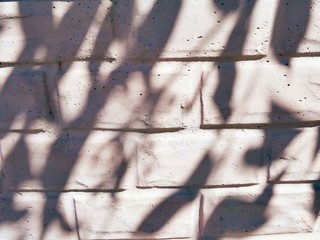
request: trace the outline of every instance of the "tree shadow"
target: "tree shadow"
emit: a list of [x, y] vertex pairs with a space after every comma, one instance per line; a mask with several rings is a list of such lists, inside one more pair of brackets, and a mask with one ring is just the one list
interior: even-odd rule
[[[231, 235], [239, 236], [241, 234], [248, 234], [253, 231], [257, 229], [267, 222], [268, 218], [266, 211], [269, 205], [269, 203], [273, 195], [274, 185], [267, 185], [259, 197], [252, 201], [246, 201], [232, 197], [226, 199], [219, 203], [207, 221], [205, 225], [203, 234], [204, 238], [214, 236], [222, 235], [226, 236]], [[282, 172], [276, 179], [280, 179], [283, 174]]]
[[312, 187], [314, 191], [314, 195], [313, 208], [314, 215], [317, 217], [319, 217], [320, 211], [320, 182], [316, 182], [312, 184]]
[[296, 54], [300, 44], [304, 38], [308, 25], [310, 17], [310, 9], [312, 2], [311, 0], [302, 1], [298, 0], [282, 0], [284, 1], [279, 1], [277, 9], [275, 21], [273, 27], [272, 38], [271, 43], [271, 47], [279, 63], [285, 65], [289, 65], [290, 61], [289, 57]]
[[[61, 142], [68, 141], [64, 145], [71, 141], [67, 132], [62, 132], [53, 146], [49, 155], [42, 179], [46, 189], [52, 184], [57, 185], [56, 189], [60, 190], [64, 189], [69, 178], [69, 175], [78, 159], [78, 155], [90, 133], [90, 129], [94, 128], [98, 114], [101, 109], [110, 99], [111, 94], [117, 85], [126, 87], [130, 72], [141, 72], [145, 77], [145, 86], [149, 86], [148, 79], [148, 75], [155, 64], [150, 64], [146, 65], [142, 64], [140, 66], [124, 72], [123, 69], [126, 69], [128, 64], [125, 60], [117, 69], [112, 72], [102, 91], [97, 94], [96, 91], [98, 84], [96, 77], [92, 79], [92, 85], [89, 93], [87, 105], [85, 106], [82, 114], [65, 127], [70, 127], [85, 126], [87, 130], [77, 137], [77, 142], [79, 143], [73, 151], [79, 153], [69, 158], [67, 162], [60, 162], [56, 155], [59, 150], [55, 147]], [[162, 0], [156, 2], [153, 6], [149, 14], [140, 27], [137, 34], [138, 43], [128, 50], [125, 59], [129, 60], [134, 55], [136, 50], [143, 46], [143, 52], [148, 52], [152, 53], [152, 57], [158, 57], [166, 43], [175, 23], [175, 20], [179, 11], [181, 2], [175, 1]], [[49, 219], [48, 224], [55, 219], [60, 219], [59, 215], [48, 218], [53, 214], [46, 209], [57, 209], [57, 205], [59, 198], [59, 194], [55, 201], [46, 204], [44, 208], [44, 213], [45, 219]], [[127, 162], [124, 162], [119, 165], [115, 188], [121, 182], [121, 178], [125, 175]], [[152, 99], [151, 106], [155, 106], [158, 99], [154, 97], [155, 95], [149, 87], [148, 89], [148, 97]], [[96, 45], [101, 47], [96, 49], [100, 51], [104, 45], [107, 50], [108, 44], [99, 41]], [[60, 169], [63, 168], [63, 175], [58, 175], [53, 173], [52, 169]], [[90, 70], [96, 70], [99, 65], [98, 61], [97, 63], [90, 64]], [[113, 13], [117, 11], [118, 2], [114, 0], [114, 6]], [[129, 7], [127, 16], [130, 16], [131, 11]], [[117, 139], [124, 133], [119, 132]], [[147, 35], [155, 42], [151, 43]], [[168, 21], [161, 21], [165, 18]], [[157, 96], [162, 93], [156, 93]], [[46, 229], [44, 229], [43, 234], [45, 233]], [[157, 43], [156, 47], [153, 43]], [[125, 35], [120, 36], [125, 38]], [[130, 159], [125, 160], [130, 162]]]
[[[237, 56], [241, 56], [249, 29], [249, 20], [251, 16], [253, 8], [254, 8], [256, 1], [223, 1], [215, 0], [214, 2], [218, 8], [222, 10], [225, 15], [226, 15], [238, 9], [242, 4], [239, 16], [223, 51], [221, 54], [222, 57], [228, 57], [228, 55]], [[227, 63], [219, 63], [217, 67], [219, 76], [218, 79], [218, 85], [213, 97], [213, 100], [219, 110], [221, 115], [226, 122], [232, 113], [231, 98], [234, 90], [234, 86], [236, 79], [237, 75], [236, 70], [236, 65], [234, 61], [231, 61]]]
[[[128, 77], [131, 73], [138, 72], [142, 74], [147, 92], [142, 103], [149, 106], [146, 113], [151, 119], [165, 89], [154, 91], [150, 85], [150, 74], [155, 65], [155, 60], [160, 57], [173, 31], [182, 4], [180, 0], [157, 0], [137, 30], [134, 44], [129, 45], [121, 64], [111, 73], [101, 91], [95, 91], [100, 86], [98, 77], [100, 65], [104, 62], [103, 55], [114, 41], [125, 41], [130, 36], [130, 27], [134, 14], [135, 2], [111, 0], [113, 4], [100, 29], [90, 57], [97, 57], [88, 64], [92, 84], [89, 90], [88, 101], [82, 112], [75, 120], [68, 123], [62, 121], [63, 128], [50, 148], [48, 157], [40, 179], [47, 194], [42, 219], [43, 226], [41, 239], [44, 237], [50, 224], [56, 219], [65, 231], [73, 231], [59, 210], [58, 203], [61, 196], [60, 191], [64, 191], [86, 141], [95, 125], [99, 112], [105, 104], [109, 102], [116, 86], [128, 88]], [[15, 75], [20, 74], [20, 66], [15, 67], [8, 78], [0, 95], [0, 101], [6, 104], [9, 110], [0, 117], [1, 122], [11, 119], [2, 125], [9, 130], [13, 124], [13, 119], [22, 114], [26, 116], [23, 129], [28, 129], [37, 119], [44, 119], [54, 124], [59, 112], [58, 106], [51, 105], [46, 110], [36, 103], [43, 102], [51, 103], [55, 92], [64, 75], [70, 68], [72, 61], [68, 60], [75, 58], [83, 43], [92, 21], [84, 22], [77, 18], [78, 4], [74, 2], [60, 21], [59, 25], [55, 27], [52, 9], [52, 0], [19, 0], [18, 5], [22, 16], [30, 13], [30, 6], [26, 2], [42, 2], [43, 11], [47, 11], [48, 15], [37, 31], [31, 18], [21, 18], [21, 24], [26, 42], [23, 50], [17, 59], [17, 63], [25, 63], [27, 59], [33, 59], [38, 49], [43, 47], [47, 50], [44, 59], [62, 62], [64, 67], [60, 70], [52, 92], [45, 90], [45, 100], [40, 97], [38, 86], [34, 86], [29, 80], [21, 91], [30, 91], [38, 111], [34, 115], [29, 112], [28, 101], [20, 102], [5, 91], [14, 88], [16, 82]], [[273, 185], [268, 185], [258, 198], [250, 202], [235, 198], [224, 199], [213, 212], [205, 226], [205, 233], [213, 231], [212, 226], [224, 229], [220, 234], [247, 233], [253, 231], [264, 224], [268, 220], [265, 213], [273, 193]], [[287, 56], [295, 54], [304, 36], [309, 22], [311, 1], [279, 1], [275, 23], [273, 29], [271, 46], [280, 64], [288, 64]], [[152, 233], [160, 231], [174, 216], [181, 209], [195, 200], [213, 168], [212, 161], [207, 153], [181, 189], [177, 191], [160, 203], [141, 222], [136, 231], [144, 233]], [[249, 29], [249, 20], [257, 1], [233, 1], [212, 0], [225, 16], [239, 10], [239, 16], [223, 51], [220, 57], [238, 56], [242, 54]], [[246, 153], [245, 160], [249, 166], [263, 167], [278, 159], [286, 148], [301, 131], [294, 129], [283, 129], [275, 131], [265, 128], [265, 140], [260, 148], [251, 150]], [[25, 181], [33, 179], [28, 161], [30, 157], [25, 141], [25, 136], [21, 135], [18, 142], [8, 155], [2, 168], [1, 182], [1, 190], [15, 189]], [[226, 122], [232, 113], [231, 100], [237, 75], [235, 62], [218, 63], [218, 87], [212, 98]], [[15, 211], [12, 199], [13, 193], [2, 203], [0, 222], [11, 222], [20, 220], [28, 211]], [[123, 158], [115, 171], [116, 180], [112, 190], [116, 191], [127, 172], [131, 159]], [[291, 121], [299, 122], [284, 109], [273, 103], [270, 118], [271, 123], [281, 120], [282, 115], [292, 117]], [[315, 197], [312, 211], [319, 213], [320, 192], [318, 183], [313, 183]], [[45, 65], [39, 65], [37, 69], [32, 67], [28, 69], [32, 74], [42, 76], [47, 70]], [[87, 15], [95, 15], [99, 6], [99, 1], [91, 1]], [[54, 38], [34, 39], [33, 37], [36, 31], [49, 33]], [[120, 140], [124, 133], [119, 131], [113, 139], [122, 150], [124, 143]], [[87, 128], [75, 137], [73, 130], [64, 131], [81, 126]], [[266, 162], [256, 158], [257, 152], [267, 153]], [[69, 25], [82, 30], [77, 34], [66, 30]], [[135, 109], [132, 109], [128, 125], [136, 120]], [[66, 43], [62, 48], [57, 48], [56, 42]], [[320, 148], [320, 129], [319, 134], [316, 155]], [[41, 88], [46, 88], [48, 83], [43, 79]], [[112, 34], [109, 31], [108, 20], [111, 19]], [[8, 133], [4, 131], [0, 139], [5, 139]], [[116, 27], [121, 20], [121, 30]], [[67, 52], [70, 59], [63, 58]], [[140, 62], [132, 64], [133, 60]]]
[[24, 138], [20, 138], [17, 144], [17, 148], [19, 149], [19, 152], [11, 152], [7, 157], [1, 167], [0, 182], [1, 189], [1, 193], [0, 206], [0, 212], [1, 210], [0, 218], [0, 222], [15, 222], [19, 220], [27, 214], [27, 210], [16, 210], [12, 201], [14, 193], [13, 194], [10, 190], [18, 189], [20, 183], [31, 178], [30, 170], [27, 163], [29, 158], [29, 154], [25, 144]]
[[154, 210], [145, 217], [137, 229], [138, 232], [153, 233], [161, 230], [164, 225], [169, 222], [172, 217], [181, 209], [192, 202], [198, 195], [200, 187], [204, 186], [209, 175], [213, 167], [212, 160], [208, 154], [206, 154], [201, 161], [190, 177], [184, 185], [185, 186], [164, 200], [156, 206]]
[[[272, 127], [266, 127], [263, 129], [264, 135], [264, 141], [261, 147], [254, 149], [249, 150], [245, 155], [245, 162], [251, 166], [262, 167], [269, 165], [280, 158], [285, 149], [289, 146], [293, 139], [301, 133], [301, 131], [293, 128], [279, 127], [276, 128]], [[270, 113], [270, 123], [277, 123], [283, 116], [287, 119], [289, 118], [291, 122], [299, 122], [299, 120], [297, 119], [284, 109], [277, 105], [273, 103], [272, 105], [272, 109]], [[261, 156], [261, 159], [257, 159], [256, 156]]]
[[[33, 67], [36, 51], [40, 48], [46, 48], [45, 60], [55, 59], [60, 60], [66, 49], [72, 58], [75, 57], [83, 41], [91, 23], [90, 21], [84, 22], [79, 18], [75, 17], [80, 8], [78, 4], [73, 3], [61, 20], [57, 28], [54, 25], [52, 1], [40, 1], [40, 5], [34, 2], [30, 3], [27, 1], [18, 1], [19, 12], [21, 16], [31, 16], [20, 19], [25, 41], [25, 47], [15, 62], [22, 63], [27, 63], [30, 61], [31, 66], [20, 67], [19, 65], [13, 69], [12, 73], [7, 79], [0, 96], [7, 105], [10, 115], [5, 115], [5, 118], [16, 119], [24, 110], [24, 124], [21, 129], [29, 129], [32, 124], [39, 119], [53, 122], [58, 110], [52, 105], [53, 93], [48, 91], [48, 83], [45, 76], [47, 70], [45, 65], [39, 65], [36, 69]], [[5, 162], [4, 168], [6, 175], [3, 181], [2, 189], [16, 189], [18, 185], [26, 180], [30, 180], [34, 177], [30, 174], [29, 156], [22, 136], [16, 146], [12, 150]], [[70, 230], [56, 208], [53, 200], [47, 201], [43, 214], [43, 220], [44, 232], [49, 223], [56, 218], [61, 222], [64, 230]], [[59, 173], [54, 168], [48, 171], [44, 171], [45, 177], [42, 179], [44, 186], [49, 186], [51, 181], [56, 180], [54, 184], [59, 185], [63, 188], [64, 182], [70, 172], [63, 171], [57, 176], [52, 176], [52, 173]], [[16, 91], [17, 95], [13, 96], [8, 95], [5, 91], [12, 88], [21, 86], [21, 79], [17, 79], [17, 75], [22, 75], [21, 70], [28, 72], [32, 77], [39, 75], [42, 79], [40, 82], [27, 80], [25, 85]], [[46, 12], [46, 17], [41, 18], [42, 22], [35, 27], [35, 20], [30, 12], [37, 11]], [[51, 150], [57, 151], [53, 155], [59, 155], [64, 147], [65, 142], [57, 141]], [[96, 11], [99, 5], [99, 1], [92, 1], [89, 8], [86, 13], [93, 15]], [[67, 31], [65, 27], [70, 28], [72, 24], [75, 29], [81, 29], [83, 33], [74, 38], [74, 31]], [[49, 159], [47, 162], [49, 167], [61, 166], [61, 156], [53, 160], [58, 162], [53, 166]], [[56, 42], [65, 42], [64, 50], [57, 49]], [[6, 122], [5, 129], [10, 129], [14, 120]], [[69, 163], [64, 162], [65, 166], [73, 165], [76, 162], [71, 160]], [[47, 109], [39, 103], [48, 103]], [[8, 134], [3, 131], [2, 140]], [[49, 39], [46, 33], [54, 37]], [[59, 82], [59, 79], [57, 79], [56, 86]], [[54, 190], [50, 188], [45, 191]], [[43, 37], [37, 37], [33, 37], [38, 35]]]

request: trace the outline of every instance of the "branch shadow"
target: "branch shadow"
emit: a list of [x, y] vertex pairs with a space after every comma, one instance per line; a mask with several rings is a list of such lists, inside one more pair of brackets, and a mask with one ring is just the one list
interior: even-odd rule
[[279, 63], [285, 65], [290, 65], [290, 56], [296, 54], [299, 46], [303, 40], [309, 23], [310, 15], [310, 9], [312, 2], [311, 0], [302, 1], [296, 0], [286, 0], [282, 1], [279, 1], [279, 5], [278, 5], [272, 34], [271, 47]]
[[[236, 56], [242, 55], [242, 53], [249, 28], [249, 20], [256, 2], [257, 1], [222, 1], [216, 0], [214, 2], [218, 8], [222, 10], [225, 15], [226, 15], [236, 10], [242, 5], [241, 11], [237, 20], [235, 27], [234, 27], [224, 50], [220, 55], [224, 57], [230, 54]], [[220, 112], [225, 122], [230, 117], [232, 113], [231, 98], [234, 90], [234, 86], [236, 79], [237, 74], [235, 62], [231, 62], [225, 63], [219, 63], [218, 66], [218, 84], [215, 94], [214, 92], [213, 100]]]
[[[128, 50], [125, 59], [129, 60], [135, 53], [143, 44], [143, 52], [148, 52], [153, 53], [151, 57], [155, 57], [159, 56], [169, 37], [175, 23], [175, 20], [179, 11], [181, 2], [175, 1], [162, 0], [156, 2], [153, 6], [149, 14], [139, 29], [137, 35], [138, 43]], [[71, 128], [75, 126], [84, 126], [88, 129], [93, 129], [96, 118], [100, 110], [109, 100], [111, 94], [115, 86], [126, 86], [130, 72], [142, 72], [146, 79], [145, 84], [148, 88], [148, 76], [154, 64], [143, 65], [124, 72], [127, 66], [127, 62], [125, 61], [117, 69], [112, 72], [105, 86], [103, 87], [104, 91], [99, 94], [95, 92], [98, 82], [95, 76], [92, 80], [92, 85], [89, 93], [87, 105], [84, 107], [83, 114], [69, 124]], [[64, 189], [69, 178], [69, 175], [78, 159], [79, 155], [72, 156], [66, 163], [60, 158], [62, 162], [59, 161], [59, 157], [55, 156], [60, 147], [58, 146], [61, 141], [64, 146], [72, 141], [67, 133], [63, 132], [58, 138], [52, 148], [47, 161], [47, 165], [44, 170], [42, 180], [46, 188], [50, 188], [51, 184], [55, 184], [58, 189]], [[53, 209], [57, 210], [57, 204], [60, 196], [58, 194], [55, 201], [48, 202], [44, 208], [44, 219], [48, 219], [46, 222], [46, 226], [55, 219], [62, 219], [56, 210], [57, 216], [52, 215], [52, 212], [46, 209]], [[130, 159], [126, 159], [126, 161], [119, 165], [116, 176], [117, 178], [115, 188], [121, 182], [121, 178], [126, 174], [126, 167]], [[90, 133], [90, 130], [84, 132], [77, 139], [78, 144], [73, 151], [79, 153]], [[154, 95], [149, 88], [149, 96], [152, 100], [151, 104], [155, 107], [158, 98], [153, 97], [161, 94], [161, 92]], [[102, 41], [97, 43], [97, 47], [94, 52], [102, 50], [101, 48], [107, 49], [108, 44]], [[90, 72], [95, 71], [99, 66], [99, 62], [95, 62], [89, 66]], [[52, 169], [60, 169], [63, 165], [63, 175], [58, 175], [53, 173]], [[127, 16], [132, 15], [132, 4], [129, 0], [129, 8], [127, 5]], [[123, 2], [113, 1], [114, 6], [113, 13], [117, 12], [118, 3], [122, 4]], [[125, 39], [125, 35], [116, 35]], [[120, 132], [117, 138], [124, 134]], [[46, 229], [45, 227], [42, 234], [45, 234]], [[165, 17], [168, 21], [162, 21]]]
[[[231, 235], [239, 236], [242, 234], [247, 234], [257, 229], [261, 226], [267, 222], [268, 218], [266, 211], [268, 207], [274, 191], [274, 184], [270, 185], [267, 185], [260, 195], [255, 200], [251, 201], [246, 201], [236, 198], [232, 197], [224, 199], [215, 209], [207, 221], [204, 230], [203, 235], [206, 240], [206, 236], [218, 235], [222, 235], [226, 236]], [[280, 179], [284, 172], [282, 172], [276, 179]]]
[[[72, 135], [72, 131], [61, 131], [51, 147], [41, 179], [47, 195], [42, 218], [43, 228], [41, 237], [44, 237], [51, 223], [57, 220], [65, 231], [73, 231], [60, 212], [58, 205], [61, 193], [48, 193], [52, 191], [63, 191], [78, 160], [80, 152], [94, 127], [98, 115], [104, 104], [109, 102], [115, 86], [127, 87], [128, 77], [132, 72], [140, 72], [144, 77], [144, 83], [148, 92], [143, 102], [150, 106], [148, 114], [151, 118], [164, 90], [152, 91], [150, 84], [150, 73], [155, 65], [154, 60], [160, 57], [173, 31], [182, 4], [180, 0], [158, 0], [152, 7], [150, 12], [136, 32], [136, 42], [129, 47], [121, 64], [111, 74], [99, 95], [94, 89], [100, 84], [97, 75], [100, 65], [105, 60], [96, 60], [89, 63], [88, 70], [91, 74], [92, 85], [89, 92], [87, 105], [83, 109], [83, 113], [76, 119], [64, 127], [86, 126], [86, 130], [76, 137]], [[72, 57], [76, 56], [92, 22], [82, 23], [79, 18], [70, 20], [70, 15], [76, 15], [77, 5], [75, 1], [55, 28], [52, 10], [52, 0], [19, 0], [18, 4], [21, 15], [29, 13], [30, 7], [22, 2], [43, 2], [42, 6], [48, 13], [46, 20], [37, 31], [51, 32], [55, 39], [43, 40], [31, 39], [35, 32], [34, 24], [27, 18], [21, 18], [21, 25], [26, 41], [25, 46], [16, 62], [23, 62], [34, 57], [38, 48], [45, 46], [47, 50], [45, 58], [63, 60], [64, 50]], [[213, 230], [212, 225], [225, 230], [219, 234], [249, 233], [263, 225], [268, 219], [265, 213], [273, 193], [273, 185], [268, 185], [258, 198], [251, 202], [235, 198], [224, 199], [213, 212], [205, 226], [205, 233]], [[272, 47], [280, 64], [290, 65], [287, 55], [295, 54], [302, 41], [309, 23], [311, 0], [301, 1], [300, 0], [280, 1], [272, 34]], [[154, 233], [159, 231], [183, 208], [195, 200], [213, 168], [212, 160], [207, 152], [183, 187], [160, 203], [141, 222], [136, 231], [144, 233]], [[124, 40], [129, 37], [130, 25], [134, 15], [135, 1], [112, 1], [113, 5], [99, 31], [99, 37], [93, 47], [92, 55], [102, 57], [114, 40]], [[234, 1], [213, 0], [214, 4], [220, 9], [225, 16], [239, 10], [239, 16], [221, 56], [230, 54], [241, 55], [249, 29], [249, 20], [257, 1]], [[301, 131], [294, 129], [282, 129], [278, 132], [264, 128], [265, 139], [261, 147], [247, 152], [244, 161], [250, 166], [263, 167], [277, 160], [285, 149]], [[8, 155], [2, 168], [3, 173], [0, 179], [1, 189], [16, 188], [25, 181], [33, 178], [28, 161], [30, 156], [23, 135]], [[237, 75], [236, 65], [222, 62], [218, 66], [218, 87], [212, 98], [226, 122], [234, 111], [230, 104]], [[21, 103], [7, 95], [5, 90], [14, 86], [16, 81], [14, 76], [20, 72], [17, 66], [8, 78], [0, 95], [0, 102], [7, 102], [10, 112], [10, 119], [14, 119], [21, 114], [26, 114], [25, 130], [41, 117], [53, 123], [59, 109], [45, 109], [46, 113], [35, 116], [26, 112]], [[9, 194], [2, 207], [0, 223], [17, 221], [27, 214], [27, 210], [15, 211], [12, 199], [13, 194]], [[116, 169], [114, 190], [118, 189], [123, 178], [126, 174], [131, 159], [123, 159]], [[313, 183], [314, 195], [313, 213], [318, 214], [320, 210], [320, 190], [319, 183]], [[278, 120], [272, 117], [284, 115], [291, 116], [293, 121], [299, 122], [284, 109], [273, 103], [270, 122]], [[57, 87], [66, 72], [70, 69], [72, 62], [64, 62], [64, 67], [56, 81]], [[65, 27], [70, 24], [83, 30], [75, 37], [72, 32], [66, 32]], [[95, 15], [100, 3], [95, 1], [90, 4], [90, 14]], [[36, 71], [33, 67], [29, 69], [33, 74], [40, 75], [47, 70], [41, 65]], [[256, 160], [257, 153], [267, 151], [267, 161]], [[120, 139], [125, 134], [120, 132], [114, 139], [122, 150], [123, 143]], [[131, 68], [127, 68], [133, 58], [143, 62]], [[55, 42], [66, 42], [63, 50], [56, 49]], [[107, 21], [112, 18], [113, 33], [108, 32]], [[11, 129], [13, 120], [4, 125], [4, 129]], [[116, 29], [117, 21], [123, 21], [121, 30]], [[281, 144], [271, 144], [274, 138], [281, 139]], [[43, 102], [43, 99], [39, 99], [35, 90], [35, 102]], [[319, 134], [316, 155], [320, 148], [320, 129]], [[129, 124], [136, 120], [133, 111]], [[50, 92], [46, 97], [50, 100], [55, 96]], [[8, 135], [3, 132], [1, 140]], [[145, 63], [145, 59], [153, 61]], [[70, 157], [65, 161], [66, 154]], [[69, 152], [75, 153], [72, 157]]]
[[[264, 141], [261, 147], [256, 149], [252, 149], [245, 154], [245, 162], [249, 165], [257, 167], [263, 167], [270, 164], [275, 161], [279, 159], [284, 150], [289, 146], [293, 139], [301, 133], [301, 131], [293, 128], [284, 128], [279, 127], [279, 128], [263, 128], [264, 136]], [[279, 121], [279, 117], [281, 120], [281, 116], [285, 116], [286, 119], [290, 119], [293, 122], [299, 122], [299, 120], [297, 119], [284, 109], [277, 105], [273, 103], [272, 105], [272, 109], [270, 113], [270, 121], [271, 123]], [[256, 156], [259, 156], [260, 154], [262, 161], [260, 159], [256, 160]], [[265, 156], [261, 156], [260, 152], [261, 153]]]
[[204, 186], [207, 179], [213, 167], [212, 161], [207, 153], [201, 161], [190, 177], [184, 185], [185, 187], [181, 189], [164, 200], [156, 206], [154, 210], [145, 217], [137, 229], [138, 232], [150, 233], [154, 233], [161, 230], [164, 225], [169, 222], [172, 217], [181, 209], [193, 201], [198, 195], [200, 187]]

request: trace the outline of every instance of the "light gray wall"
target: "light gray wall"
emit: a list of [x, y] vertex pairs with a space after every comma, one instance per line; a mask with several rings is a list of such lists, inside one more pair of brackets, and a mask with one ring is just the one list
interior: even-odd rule
[[118, 0], [37, 1], [21, 0], [0, 2], [0, 195], [0, 239], [257, 239], [318, 239], [320, 232], [320, 100], [320, 0], [158, 0]]

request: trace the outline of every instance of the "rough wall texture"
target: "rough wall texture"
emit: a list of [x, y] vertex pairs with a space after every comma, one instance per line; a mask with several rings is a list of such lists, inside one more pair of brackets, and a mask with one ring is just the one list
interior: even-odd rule
[[66, 1], [36, 0], [0, 1], [0, 187], [0, 239], [241, 239], [320, 239], [320, 37], [320, 1], [316, 0], [149, 0], [89, 0]]

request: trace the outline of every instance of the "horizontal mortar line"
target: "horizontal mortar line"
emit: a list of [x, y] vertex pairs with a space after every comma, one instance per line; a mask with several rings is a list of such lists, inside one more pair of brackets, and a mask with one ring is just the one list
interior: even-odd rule
[[166, 189], [189, 190], [204, 189], [223, 188], [237, 188], [255, 186], [260, 184], [262, 183], [249, 183], [245, 184], [227, 184], [211, 185], [199, 186], [201, 185], [185, 186], [187, 185], [173, 186], [137, 186], [138, 189]]
[[0, 129], [0, 132], [4, 132], [17, 133], [35, 134], [42, 133], [46, 132], [46, 130], [42, 129]]
[[287, 58], [285, 57], [289, 58], [293, 58], [310, 57], [320, 57], [320, 52], [300, 52], [302, 53], [297, 52], [295, 53], [276, 53], [276, 55], [282, 57]]
[[320, 180], [318, 179], [316, 180], [283, 180], [279, 181], [278, 179], [278, 181], [274, 180], [268, 180], [267, 183], [274, 184], [302, 184], [319, 183], [320, 185]]
[[125, 189], [62, 189], [58, 190], [52, 189], [2, 189], [1, 191], [0, 189], [0, 193], [11, 192], [29, 192], [46, 193], [50, 193], [50, 192], [54, 193], [63, 192], [61, 193], [74, 192], [80, 192], [91, 193], [91, 192], [98, 193], [96, 192], [112, 193], [123, 192], [127, 190]]
[[209, 62], [218, 61], [216, 62], [225, 61], [248, 61], [259, 60], [267, 56], [265, 55], [260, 54], [258, 55], [252, 55], [232, 56], [217, 56], [197, 57], [175, 57], [161, 58], [163, 57], [157, 58], [137, 58], [129, 59], [127, 60], [140, 61], [148, 61], [153, 62], [157, 61], [162, 62]]
[[[320, 120], [313, 121], [293, 122], [257, 123], [235, 123], [227, 124], [229, 123], [217, 124], [201, 124], [199, 128], [200, 129], [208, 130], [213, 129], [255, 129], [274, 128], [297, 127], [295, 128], [304, 127], [313, 127], [320, 126]], [[65, 127], [61, 129], [66, 131], [70, 130], [83, 131], [110, 131], [127, 132], [150, 133], [150, 134], [154, 133], [158, 133], [175, 132], [183, 130], [187, 130], [189, 128], [181, 127], [157, 128], [158, 127], [153, 128], [149, 127], [150, 128], [96, 128], [74, 127]], [[0, 128], [0, 132], [6, 132], [23, 133], [34, 134], [47, 132], [49, 130], [43, 129], [8, 129]]]
[[[192, 238], [188, 237], [159, 237], [161, 238], [152, 237], [152, 238], [145, 236], [149, 234], [147, 233], [137, 233], [137, 231], [116, 231], [117, 234], [124, 234], [122, 233], [130, 234], [134, 234], [135, 238], [96, 238], [92, 239], [94, 240], [106, 240], [104, 239], [113, 240], [152, 240], [184, 240], [182, 239], [188, 240], [192, 240]], [[95, 233], [102, 234], [113, 234], [116, 232], [112, 231], [95, 231]], [[208, 240], [210, 239], [205, 239]], [[89, 238], [91, 239], [93, 238]]]
[[[50, 64], [55, 64], [73, 62], [84, 62], [105, 61], [110, 63], [119, 60], [127, 62], [131, 62], [135, 63], [140, 62], [142, 63], [147, 62], [217, 62], [240, 61], [250, 61], [259, 60], [264, 58], [268, 56], [267, 54], [259, 54], [257, 55], [225, 56], [191, 57], [171, 57], [147, 58], [141, 57], [143, 58], [126, 58], [102, 57], [77, 57], [70, 59], [60, 59], [49, 61], [42, 61], [32, 60], [28, 61], [8, 62], [0, 62], [0, 67], [27, 66], [36, 66]], [[277, 53], [276, 55], [286, 58], [316, 57], [320, 57], [320, 52], [306, 52], [304, 53]]]
[[[22, 66], [25, 65], [35, 66], [39, 65], [63, 63], [77, 61], [100, 61], [113, 62], [119, 60], [123, 60], [135, 62], [158, 62], [156, 61], [163, 62], [208, 62], [241, 61], [250, 61], [259, 60], [268, 56], [265, 54], [260, 54], [256, 55], [225, 56], [189, 57], [173, 57], [145, 58], [144, 57], [138, 58], [121, 58], [117, 59], [113, 57], [77, 57], [70, 59], [60, 59], [49, 61], [40, 61], [32, 60], [28, 61], [10, 62], [0, 62], [0, 67]], [[320, 52], [307, 52], [303, 53], [277, 53], [276, 55], [284, 57], [292, 58], [307, 57], [320, 57]]]
[[[250, 238], [248, 239], [259, 240], [263, 240], [268, 239], [270, 238], [274, 240], [275, 239], [279, 240], [280, 239], [291, 239], [290, 237], [299, 235], [304, 237], [308, 236], [312, 236], [313, 237], [319, 234], [318, 232], [302, 232], [298, 230], [297, 231], [280, 233], [269, 233], [257, 234], [246, 232], [240, 232], [236, 235], [237, 237], [236, 239], [234, 235], [216, 234], [215, 233], [214, 237], [209, 236], [200, 236], [198, 240], [217, 240], [215, 239], [224, 240], [243, 239]], [[287, 238], [283, 238], [284, 235]], [[310, 238], [305, 238], [309, 240]], [[297, 239], [299, 238], [295, 238], [293, 239]], [[304, 238], [300, 238], [298, 239], [302, 239]], [[315, 239], [316, 238], [311, 238], [313, 239]]]
[[[32, 12], [31, 14], [27, 15], [4, 15], [0, 16], [0, 20], [4, 20], [15, 19], [21, 19], [33, 16]], [[0, 2], [2, 2], [1, 0]]]
[[302, 127], [313, 127], [320, 126], [320, 120], [315, 120], [317, 121], [312, 121], [294, 122], [290, 122], [270, 123], [249, 123], [241, 124], [243, 123], [235, 124], [237, 123], [231, 124], [226, 123], [224, 124], [201, 124], [200, 129], [255, 129], [276, 128], [284, 128], [288, 127], [292, 128], [293, 127], [297, 128]]
[[147, 133], [151, 133], [149, 134], [157, 133], [176, 132], [186, 129], [181, 127], [165, 128], [81, 128], [73, 127], [69, 127], [67, 128], [63, 128], [64, 131], [104, 131], [123, 132], [128, 132]]
[[111, 57], [103, 57], [99, 58], [83, 57], [85, 58], [80, 58], [64, 59], [60, 59], [49, 61], [40, 61], [32, 60], [28, 61], [8, 62], [0, 62], [0, 68], [3, 67], [23, 66], [36, 66], [50, 64], [59, 64], [71, 62], [75, 62], [80, 61], [78, 62], [103, 61], [108, 62], [110, 63], [116, 61], [116, 59]]
[[[199, 236], [198, 240], [217, 240], [215, 239], [224, 240], [245, 239], [260, 240], [271, 239], [273, 240], [278, 239], [276, 240], [282, 239], [304, 239], [308, 240], [312, 239], [312, 240], [317, 239], [319, 238], [314, 238], [319, 236], [319, 232], [302, 232], [298, 230], [289, 232], [280, 233], [282, 232], [276, 233], [267, 233], [259, 234], [243, 232], [239, 232], [236, 236], [232, 235], [219, 234], [215, 234], [214, 237], [210, 236]], [[296, 236], [299, 236], [299, 238], [296, 238]], [[308, 238], [311, 237], [313, 238]]]
[[24, 66], [35, 66], [49, 64], [57, 64], [61, 63], [74, 62], [78, 61], [83, 62], [105, 61], [110, 63], [118, 60], [130, 62], [161, 62], [212, 62], [217, 61], [215, 62], [232, 61], [249, 61], [258, 60], [267, 56], [265, 55], [245, 55], [241, 56], [215, 56], [209, 57], [211, 56], [205, 57], [184, 57], [152, 58], [143, 58], [145, 57], [139, 58], [119, 58], [117, 59], [113, 57], [84, 57], [68, 59], [60, 59], [49, 61], [42, 61], [32, 60], [28, 61], [8, 62], [0, 62], [0, 67]]
[[[166, 237], [156, 238], [154, 237], [152, 238], [144, 236], [147, 235], [143, 233], [137, 234], [137, 232], [135, 231], [117, 231], [118, 235], [120, 233], [128, 233], [133, 234], [137, 237], [133, 238], [131, 238], [129, 239], [136, 240], [184, 240], [182, 239], [188, 240], [192, 240], [192, 238], [188, 237]], [[106, 239], [110, 240], [130, 240], [127, 238], [109, 238], [109, 237]], [[111, 233], [115, 233], [111, 231], [94, 231], [101, 234]], [[100, 239], [102, 238], [94, 238], [94, 240], [104, 240], [106, 238]], [[208, 240], [207, 238], [206, 240]]]

